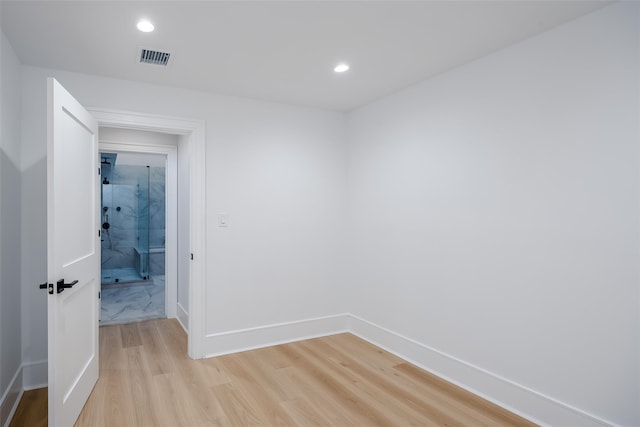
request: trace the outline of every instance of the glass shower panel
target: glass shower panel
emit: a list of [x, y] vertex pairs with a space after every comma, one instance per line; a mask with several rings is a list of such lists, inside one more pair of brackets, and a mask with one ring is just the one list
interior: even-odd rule
[[101, 191], [102, 285], [137, 285], [153, 280], [153, 276], [163, 276], [165, 272], [165, 183], [166, 177], [164, 164], [166, 157], [155, 157], [147, 154], [140, 156], [101, 152]]
[[137, 243], [136, 249], [138, 256], [137, 265], [140, 276], [146, 280], [149, 276], [149, 233], [150, 213], [149, 204], [150, 176], [150, 166], [139, 167], [139, 172], [137, 176]]
[[[111, 208], [113, 205], [113, 186], [109, 184], [108, 179], [105, 179], [101, 187], [101, 267], [102, 283], [113, 283], [115, 279], [111, 267], [113, 263], [114, 251], [112, 235], [112, 212]], [[102, 175], [106, 176], [104, 165]]]

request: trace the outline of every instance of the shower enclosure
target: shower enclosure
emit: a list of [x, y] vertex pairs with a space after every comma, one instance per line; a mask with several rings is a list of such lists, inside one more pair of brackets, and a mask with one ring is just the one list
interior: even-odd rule
[[[143, 283], [151, 279], [150, 247], [153, 236], [157, 246], [164, 247], [164, 168], [153, 168], [146, 166], [125, 164], [116, 166], [118, 155], [114, 153], [100, 153], [102, 182], [101, 200], [102, 230], [102, 285]], [[158, 177], [157, 181], [162, 183], [162, 200], [152, 200], [151, 194], [152, 169], [161, 169], [161, 171], [155, 170], [153, 175]], [[152, 222], [161, 223], [160, 226], [154, 228], [154, 237], [151, 231]], [[164, 273], [164, 265], [162, 265], [162, 276]]]

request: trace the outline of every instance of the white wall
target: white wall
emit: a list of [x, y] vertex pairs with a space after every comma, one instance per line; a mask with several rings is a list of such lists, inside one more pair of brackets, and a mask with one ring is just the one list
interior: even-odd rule
[[189, 294], [188, 290], [189, 278], [190, 251], [189, 231], [190, 225], [189, 196], [189, 148], [187, 136], [181, 136], [178, 146], [178, 213], [178, 259], [177, 308], [178, 318], [186, 330], [188, 324], [189, 306]]
[[0, 425], [4, 425], [22, 388], [21, 356], [21, 249], [20, 226], [21, 222], [20, 133], [20, 64], [12, 48], [4, 34], [0, 32], [0, 199]]
[[[25, 271], [24, 287], [30, 286], [46, 276], [45, 212], [42, 208], [46, 200], [44, 166], [46, 151], [46, 76], [54, 76], [85, 106], [117, 109], [206, 120], [206, 195], [207, 228], [206, 333], [213, 334], [331, 315], [345, 312], [344, 300], [340, 297], [344, 257], [341, 252], [345, 218], [345, 148], [343, 142], [343, 114], [270, 103], [32, 67], [23, 67], [23, 111], [24, 215], [24, 248], [31, 261]], [[25, 289], [25, 354], [31, 361], [46, 358], [46, 306], [44, 296]], [[228, 228], [218, 228], [216, 222], [217, 212], [227, 212], [229, 220]], [[216, 352], [215, 343], [207, 351]]]
[[[162, 145], [177, 146], [179, 139], [178, 135], [149, 131], [142, 131], [129, 129], [105, 127], [100, 127], [99, 132], [99, 138], [101, 141], [118, 142], [126, 142], [140, 144], [147, 144]], [[125, 153], [121, 153], [120, 156], [127, 154]]]
[[[348, 115], [350, 224], [352, 234], [353, 290], [350, 307], [355, 315], [387, 330], [360, 321], [371, 337], [383, 343], [398, 338], [416, 351], [415, 360], [496, 399], [502, 389], [524, 387], [605, 420], [625, 425], [640, 425], [639, 232], [640, 4], [625, 3], [614, 5], [354, 111]], [[576, 424], [579, 414], [562, 422], [544, 405], [529, 414], [556, 425]], [[474, 376], [492, 377], [482, 369], [505, 379], [494, 391], [490, 379], [475, 381]], [[532, 408], [522, 401], [508, 402], [508, 396], [502, 401], [525, 413]], [[587, 417], [576, 425], [598, 422]]]
[[22, 67], [22, 148], [21, 152], [22, 170], [22, 190], [21, 207], [23, 212], [21, 227], [22, 261], [22, 349], [24, 368], [24, 382], [27, 389], [47, 385], [47, 293], [36, 288], [35, 284], [47, 281], [46, 249], [47, 245], [46, 222], [46, 102], [46, 85], [44, 89], [44, 96], [31, 106], [26, 95], [31, 88], [31, 84], [24, 74], [26, 68]]

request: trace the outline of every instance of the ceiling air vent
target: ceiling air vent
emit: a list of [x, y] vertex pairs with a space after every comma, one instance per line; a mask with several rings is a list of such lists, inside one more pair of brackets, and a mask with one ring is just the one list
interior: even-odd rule
[[170, 53], [166, 52], [159, 51], [147, 49], [141, 49], [139, 58], [139, 62], [143, 64], [155, 65], [160, 66], [167, 66], [169, 62], [171, 55]]

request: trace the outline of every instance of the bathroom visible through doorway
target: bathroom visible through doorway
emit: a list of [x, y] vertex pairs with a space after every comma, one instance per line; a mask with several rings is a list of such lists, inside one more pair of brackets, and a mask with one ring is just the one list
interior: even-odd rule
[[162, 154], [101, 152], [101, 253], [101, 324], [112, 324], [166, 317], [165, 297], [166, 197], [166, 170], [167, 156]]

